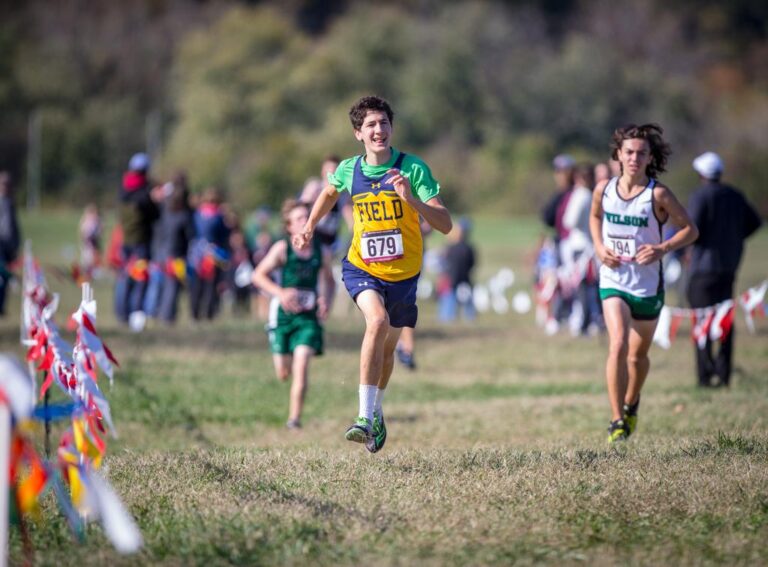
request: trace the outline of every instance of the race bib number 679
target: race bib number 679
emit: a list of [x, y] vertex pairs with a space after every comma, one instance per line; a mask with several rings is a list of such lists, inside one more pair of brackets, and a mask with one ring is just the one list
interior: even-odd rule
[[386, 262], [402, 258], [404, 254], [404, 250], [402, 234], [400, 229], [394, 229], [390, 230], [376, 231], [362, 233], [360, 247], [362, 260], [367, 264], [374, 262]]

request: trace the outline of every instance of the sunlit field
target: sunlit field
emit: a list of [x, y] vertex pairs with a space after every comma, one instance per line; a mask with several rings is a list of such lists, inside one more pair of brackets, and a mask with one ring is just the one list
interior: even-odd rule
[[[114, 552], [97, 524], [88, 528], [84, 542], [74, 541], [51, 493], [45, 495], [42, 517], [28, 526], [36, 565], [399, 565], [580, 564], [589, 565], [768, 564], [768, 319], [757, 319], [758, 334], [749, 335], [740, 309], [736, 315], [735, 371], [730, 389], [703, 391], [695, 388], [694, 353], [686, 320], [670, 351], [654, 346], [636, 434], [619, 448], [606, 445], [609, 409], [604, 386], [605, 338], [546, 337], [532, 315], [483, 313], [475, 324], [440, 325], [433, 301], [421, 301], [414, 372], [397, 365], [385, 401], [389, 435], [386, 447], [375, 456], [343, 438], [356, 413], [361, 318], [342, 289], [327, 327], [326, 354], [313, 361], [303, 431], [286, 430], [288, 385], [275, 379], [262, 321], [226, 313], [212, 324], [191, 325], [185, 308], [175, 329], [155, 324], [139, 335], [117, 325], [111, 312], [111, 278], [95, 283], [99, 330], [121, 364], [112, 388], [103, 383], [120, 438], [110, 441], [103, 471], [138, 522], [146, 544], [138, 555], [123, 557]], [[485, 281], [501, 267], [512, 267], [517, 279], [510, 293], [532, 288], [532, 256], [541, 231], [536, 219], [476, 218], [472, 239], [480, 253], [479, 281]], [[23, 216], [22, 227], [47, 273], [49, 289], [61, 293], [59, 324], [77, 307], [81, 291], [65, 277], [67, 256], [75, 253], [77, 213], [48, 213]], [[742, 291], [768, 277], [768, 229], [750, 240], [736, 290]], [[18, 327], [19, 291], [10, 298], [9, 315], [0, 322], [3, 349], [21, 356]], [[11, 565], [24, 563], [21, 538], [14, 530], [11, 539]], [[54, 425], [54, 446], [64, 425]], [[427, 246], [440, 247], [436, 236]]]

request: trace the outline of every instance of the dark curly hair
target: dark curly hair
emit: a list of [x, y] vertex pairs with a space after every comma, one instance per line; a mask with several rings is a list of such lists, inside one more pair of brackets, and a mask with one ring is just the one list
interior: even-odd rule
[[388, 102], [384, 99], [375, 95], [373, 96], [365, 96], [358, 100], [351, 108], [349, 112], [350, 120], [354, 129], [359, 131], [362, 126], [365, 118], [369, 111], [382, 112], [386, 113], [390, 123], [392, 125], [394, 114]]
[[671, 153], [670, 145], [662, 139], [663, 130], [658, 124], [652, 123], [641, 125], [629, 124], [614, 131], [610, 145], [612, 159], [618, 161], [618, 155], [622, 145], [623, 141], [631, 139], [643, 139], [647, 141], [650, 147], [651, 160], [646, 169], [646, 174], [650, 177], [654, 178], [660, 173], [666, 171], [667, 158]]

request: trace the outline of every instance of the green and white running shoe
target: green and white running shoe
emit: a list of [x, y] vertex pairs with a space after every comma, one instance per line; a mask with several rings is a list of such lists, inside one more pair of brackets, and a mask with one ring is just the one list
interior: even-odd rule
[[372, 436], [366, 443], [366, 448], [370, 453], [375, 453], [382, 449], [386, 441], [387, 436], [387, 432], [383, 414], [374, 413]]
[[627, 440], [628, 435], [627, 431], [627, 427], [623, 419], [619, 419], [610, 423], [608, 430], [609, 433], [608, 440], [609, 443], [613, 443]]
[[634, 433], [637, 427], [638, 419], [638, 411], [640, 403], [640, 397], [638, 396], [637, 400], [633, 405], [624, 404], [623, 409], [623, 419], [627, 427], [627, 438]]
[[358, 417], [353, 425], [349, 427], [344, 437], [349, 441], [361, 443], [367, 443], [368, 440], [372, 438], [373, 432], [373, 428], [370, 420], [363, 417]]

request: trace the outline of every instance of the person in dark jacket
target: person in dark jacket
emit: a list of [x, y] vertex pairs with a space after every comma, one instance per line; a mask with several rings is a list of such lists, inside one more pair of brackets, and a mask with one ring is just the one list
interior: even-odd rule
[[230, 260], [229, 240], [230, 230], [225, 221], [225, 217], [222, 207], [222, 196], [218, 189], [212, 187], [204, 191], [200, 204], [194, 214], [195, 238], [190, 245], [189, 258], [193, 273], [190, 282], [189, 290], [192, 316], [194, 320], [213, 319], [218, 311], [220, 300], [220, 285], [223, 281], [224, 271]]
[[464, 319], [471, 321], [475, 319], [476, 315], [473, 298], [472, 285], [472, 274], [476, 261], [476, 255], [474, 247], [468, 241], [469, 233], [471, 226], [469, 219], [462, 217], [449, 235], [450, 243], [443, 252], [444, 271], [443, 276], [446, 280], [439, 293], [439, 320], [446, 322], [452, 321], [456, 319], [460, 307], [463, 311]]
[[11, 275], [10, 266], [17, 258], [20, 245], [20, 233], [12, 191], [10, 174], [3, 171], [0, 175], [0, 316], [5, 315], [5, 305], [7, 289]]
[[144, 325], [143, 307], [148, 277], [148, 266], [153, 223], [159, 216], [159, 209], [156, 203], [160, 195], [153, 195], [148, 174], [150, 163], [149, 157], [143, 153], [137, 153], [131, 157], [127, 171], [124, 175], [121, 189], [119, 193], [119, 219], [123, 233], [123, 243], [122, 250], [125, 263], [116, 280], [115, 299], [115, 310], [118, 320], [130, 324], [134, 330], [141, 330]]
[[189, 191], [185, 173], [178, 173], [167, 187], [168, 196], [165, 201], [159, 222], [156, 226], [159, 241], [157, 262], [162, 272], [162, 283], [158, 301], [157, 317], [165, 323], [172, 324], [176, 321], [178, 309], [178, 299], [182, 288], [185, 284], [187, 271], [187, 257], [189, 246], [195, 236], [193, 213], [189, 203]]
[[[733, 286], [744, 248], [744, 241], [760, 227], [762, 221], [756, 211], [738, 190], [721, 182], [723, 163], [720, 157], [713, 152], [706, 152], [693, 160], [693, 167], [700, 176], [702, 185], [691, 195], [688, 209], [691, 217], [699, 230], [699, 236], [692, 246], [687, 294], [691, 308], [705, 308], [733, 298]], [[713, 358], [711, 340], [707, 338], [705, 348], [695, 347], [699, 387], [728, 386], [730, 379], [734, 332], [733, 327], [723, 339], [717, 356]]]

